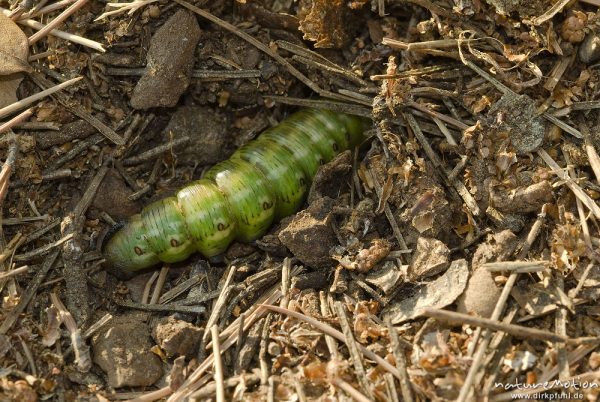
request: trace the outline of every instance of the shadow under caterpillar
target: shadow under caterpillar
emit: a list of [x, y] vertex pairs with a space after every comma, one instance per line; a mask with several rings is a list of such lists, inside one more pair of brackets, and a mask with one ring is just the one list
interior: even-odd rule
[[342, 151], [354, 148], [362, 141], [367, 122], [364, 118], [322, 110], [306, 109], [293, 114], [278, 125], [265, 131], [255, 140], [240, 148], [228, 159], [213, 166], [203, 178], [184, 187], [174, 195], [147, 205], [140, 213], [131, 217], [104, 242], [103, 251], [107, 266], [114, 271], [130, 273], [150, 267], [161, 262], [172, 263], [184, 260], [192, 253], [199, 252], [208, 258], [223, 253], [234, 239], [243, 242], [255, 240], [265, 234], [273, 222], [296, 212], [303, 203], [307, 190], [320, 165], [329, 161]]

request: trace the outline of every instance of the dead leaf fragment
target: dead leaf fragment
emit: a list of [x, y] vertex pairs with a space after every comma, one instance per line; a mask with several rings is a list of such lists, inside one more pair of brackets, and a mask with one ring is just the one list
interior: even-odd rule
[[350, 37], [349, 32], [347, 32], [348, 24], [349, 10], [343, 0], [304, 0], [300, 5], [297, 17], [300, 21], [300, 29], [304, 34], [304, 39], [316, 42], [314, 46], [317, 48], [341, 48]]
[[389, 317], [393, 324], [401, 323], [421, 316], [424, 308], [443, 308], [454, 302], [459, 295], [463, 292], [467, 283], [469, 272], [466, 260], [461, 259], [453, 261], [447, 271], [441, 276], [423, 287], [413, 296], [403, 300], [396, 304], [392, 304], [387, 308], [383, 312], [384, 317]]
[[16, 91], [23, 78], [21, 73], [30, 71], [30, 67], [27, 63], [29, 52], [29, 47], [27, 37], [19, 27], [11, 19], [0, 13], [0, 108], [7, 106], [17, 101]]

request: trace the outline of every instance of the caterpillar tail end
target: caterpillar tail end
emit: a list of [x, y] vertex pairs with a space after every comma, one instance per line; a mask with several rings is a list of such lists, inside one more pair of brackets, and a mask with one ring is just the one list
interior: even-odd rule
[[350, 141], [349, 145], [351, 149], [352, 148], [359, 145], [365, 139], [365, 135], [366, 131], [372, 127], [372, 120], [362, 117], [351, 115], [343, 114], [339, 114], [337, 117], [342, 120], [348, 133], [349, 133]]
[[139, 215], [135, 215], [127, 221], [119, 223], [112, 228], [105, 237], [102, 248], [102, 253], [105, 257], [104, 268], [113, 275], [121, 279], [129, 279], [134, 276], [138, 272], [155, 265], [160, 262], [157, 255], [149, 249], [143, 238], [144, 229], [141, 223], [141, 219]]

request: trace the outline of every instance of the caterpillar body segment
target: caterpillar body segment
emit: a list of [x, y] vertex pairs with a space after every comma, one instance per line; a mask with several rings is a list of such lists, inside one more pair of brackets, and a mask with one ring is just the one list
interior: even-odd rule
[[310, 183], [320, 165], [329, 161], [342, 151], [353, 148], [362, 141], [366, 122], [363, 118], [321, 110], [306, 109], [294, 114], [275, 127], [267, 130], [255, 140], [240, 148], [227, 160], [214, 165], [203, 178], [184, 187], [175, 196], [164, 198], [145, 207], [141, 213], [133, 216], [105, 242], [103, 250], [107, 265], [114, 270], [130, 273], [152, 266], [160, 262], [171, 263], [184, 260], [192, 253], [199, 252], [208, 258], [223, 253], [233, 240], [247, 242], [261, 237], [274, 222], [297, 211], [301, 206]]

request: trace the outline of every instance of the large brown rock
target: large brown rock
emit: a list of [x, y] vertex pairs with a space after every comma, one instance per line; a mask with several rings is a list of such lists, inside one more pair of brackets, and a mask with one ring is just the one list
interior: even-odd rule
[[131, 98], [131, 105], [136, 109], [146, 109], [154, 107], [171, 107], [175, 106], [181, 95], [187, 88], [189, 84], [194, 63], [194, 52], [200, 38], [200, 28], [194, 15], [184, 10], [180, 10], [167, 20], [163, 26], [152, 37], [147, 57], [146, 72], [138, 82]]
[[116, 318], [107, 325], [105, 329], [98, 332], [92, 339], [93, 356], [94, 362], [108, 375], [108, 385], [114, 388], [150, 386], [160, 379], [163, 373], [161, 361], [159, 357], [150, 350], [153, 345], [150, 335], [150, 330], [144, 322], [132, 315]]

